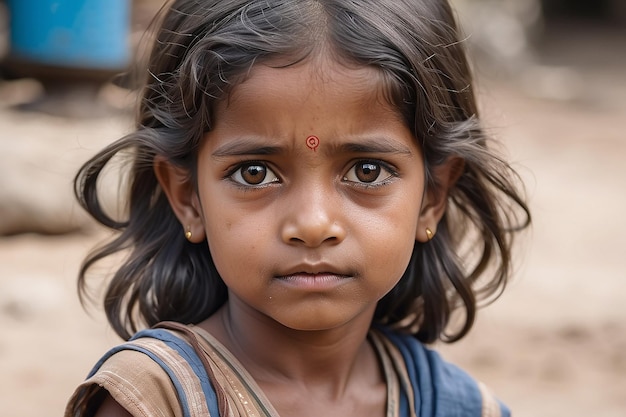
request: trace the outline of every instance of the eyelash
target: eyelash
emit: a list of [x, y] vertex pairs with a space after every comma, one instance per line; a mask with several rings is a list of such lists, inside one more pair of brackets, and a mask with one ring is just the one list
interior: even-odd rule
[[[372, 159], [361, 159], [363, 160], [358, 160], [352, 165], [348, 171], [342, 178], [343, 181], [349, 183], [353, 186], [368, 189], [382, 187], [388, 185], [399, 175], [396, 169], [394, 169], [391, 165], [380, 160]], [[376, 179], [371, 182], [352, 181], [348, 179], [348, 174], [354, 170], [360, 165], [361, 167], [366, 164], [374, 165], [381, 169]], [[388, 174], [381, 181], [379, 178], [386, 173]]]
[[[390, 184], [393, 179], [398, 177], [398, 172], [390, 165], [380, 160], [370, 159], [361, 159], [354, 162], [346, 173], [342, 177], [342, 181], [356, 187], [368, 189], [381, 187]], [[224, 178], [230, 181], [235, 185], [245, 190], [265, 188], [274, 184], [282, 182], [270, 167], [268, 163], [263, 161], [251, 161], [241, 162], [228, 171]], [[367, 164], [377, 166], [380, 170], [378, 176], [371, 182], [363, 182], [358, 179], [356, 181], [347, 179], [351, 172], [360, 166], [362, 167]], [[263, 167], [266, 171], [266, 175], [259, 184], [255, 184], [249, 183], [244, 179], [242, 169], [247, 168], [256, 167], [254, 166]], [[275, 178], [270, 181], [265, 183], [268, 173]], [[389, 174], [379, 181], [380, 176], [386, 173]], [[357, 178], [357, 174], [351, 174]], [[241, 179], [235, 179], [237, 175]]]
[[[268, 165], [268, 163], [261, 161], [253, 161], [246, 161], [236, 165], [236, 166], [229, 170], [225, 177], [227, 179], [239, 187], [246, 190], [264, 188], [281, 182], [277, 175], [274, 172]], [[243, 177], [243, 168], [262, 167], [265, 169], [265, 175], [260, 184], [256, 184], [248, 183]], [[268, 182], [265, 182], [269, 173], [275, 178]], [[241, 180], [236, 179], [235, 176], [239, 176]]]

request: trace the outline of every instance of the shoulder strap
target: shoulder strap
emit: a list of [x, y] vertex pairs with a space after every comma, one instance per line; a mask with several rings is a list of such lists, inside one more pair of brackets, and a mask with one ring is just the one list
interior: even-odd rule
[[481, 417], [502, 417], [502, 412], [501, 405], [488, 388], [482, 383], [478, 381], [478, 387], [481, 394], [482, 400], [482, 412]]
[[215, 415], [219, 416], [229, 416], [229, 407], [225, 392], [221, 389], [219, 389], [219, 385], [216, 381], [216, 378], [212, 368], [203, 352], [196, 335], [189, 327], [179, 323], [170, 321], [165, 321], [157, 324], [154, 328], [160, 328], [167, 329], [179, 332], [185, 335], [185, 340], [192, 348], [194, 353], [194, 357], [199, 360], [204, 370], [204, 373], [209, 379], [213, 388], [213, 394], [212, 398], [217, 405], [220, 413]]
[[478, 383], [465, 372], [456, 366], [443, 360], [438, 353], [425, 347], [414, 338], [408, 335], [404, 335], [382, 328], [380, 330], [393, 346], [393, 348], [398, 350], [407, 372], [411, 385], [415, 391], [414, 401], [417, 414], [428, 416], [456, 416], [509, 417], [508, 409], [499, 402], [484, 385]]
[[166, 372], [174, 386], [181, 408], [184, 417], [199, 417], [227, 415], [219, 412], [216, 391], [206, 371], [201, 357], [188, 341], [165, 329], [153, 328], [140, 331], [127, 342], [110, 349], [98, 362], [91, 371], [87, 377], [93, 376], [106, 360], [118, 352], [125, 350], [130, 350], [142, 353], [148, 356]]
[[[229, 408], [225, 393], [215, 384], [216, 379], [213, 370], [203, 352], [196, 335], [189, 327], [175, 322], [161, 322], [151, 329], [143, 330], [135, 335], [130, 342], [140, 342], [141, 338], [147, 337], [157, 339], [163, 342], [170, 348], [174, 350], [187, 361], [201, 382], [202, 390], [208, 406], [209, 416], [229, 416]], [[154, 350], [147, 352], [141, 349], [141, 345], [137, 346], [130, 346], [126, 344], [127, 348], [143, 351], [159, 364], [169, 375], [177, 390], [184, 416], [194, 417], [193, 409], [190, 405], [190, 401], [193, 397], [194, 392], [189, 390], [189, 386], [180, 382], [186, 375], [178, 375], [167, 354], [160, 353]], [[481, 417], [503, 417], [501, 404], [483, 383], [477, 381], [477, 385], [482, 401]], [[416, 375], [409, 371], [410, 379], [415, 379]], [[178, 336], [171, 331], [183, 334], [184, 338]], [[403, 357], [407, 359], [405, 350]]]

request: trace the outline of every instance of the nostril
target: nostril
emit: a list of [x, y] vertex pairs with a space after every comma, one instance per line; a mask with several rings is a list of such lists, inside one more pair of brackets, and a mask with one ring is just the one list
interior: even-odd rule
[[312, 207], [307, 207], [311, 210], [295, 210], [289, 214], [285, 221], [281, 226], [280, 234], [283, 242], [292, 245], [300, 245], [310, 247], [317, 247], [323, 244], [338, 244], [345, 236], [345, 229], [340, 222], [332, 217], [336, 217], [326, 208], [312, 211]]
[[291, 244], [306, 245], [304, 246], [316, 247], [322, 244], [334, 244], [339, 242], [340, 240], [338, 237], [334, 236], [324, 238], [320, 239], [308, 238], [310, 239], [305, 239], [294, 237], [289, 238], [289, 243]]

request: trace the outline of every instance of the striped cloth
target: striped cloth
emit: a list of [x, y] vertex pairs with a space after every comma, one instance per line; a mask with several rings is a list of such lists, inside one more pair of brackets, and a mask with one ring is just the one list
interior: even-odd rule
[[[94, 367], [87, 378], [75, 391], [66, 408], [65, 417], [92, 416], [106, 395], [103, 389], [135, 417], [280, 417], [256, 382], [233, 355], [210, 334], [196, 326], [165, 322], [153, 328], [139, 332], [131, 340], [112, 349], [104, 355]], [[496, 400], [485, 386], [476, 382], [460, 369], [442, 360], [437, 353], [426, 348], [410, 336], [400, 335], [384, 328], [371, 330], [368, 337], [379, 358], [387, 385], [387, 417], [508, 417], [508, 409]]]

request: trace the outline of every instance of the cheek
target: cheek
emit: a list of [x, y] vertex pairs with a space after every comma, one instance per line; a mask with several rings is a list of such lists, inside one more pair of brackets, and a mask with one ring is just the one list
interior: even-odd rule
[[411, 257], [415, 243], [414, 235], [406, 233], [406, 230], [398, 230], [398, 232], [395, 239], [384, 243], [380, 246], [384, 248], [381, 257], [388, 266], [390, 275], [398, 279], [402, 276], [407, 267]]
[[[390, 209], [380, 211], [376, 217], [372, 218], [371, 213], [366, 222], [367, 227], [363, 229], [364, 233], [357, 237], [365, 250], [367, 260], [375, 265], [376, 269], [379, 269], [382, 274], [383, 270], [388, 276], [399, 279], [405, 270], [410, 260], [415, 243], [418, 213], [418, 208], [413, 205], [397, 205]], [[407, 213], [416, 213], [408, 216]]]
[[233, 276], [240, 276], [242, 271], [249, 270], [256, 261], [266, 255], [264, 242], [269, 241], [268, 231], [262, 227], [263, 222], [253, 221], [246, 216], [235, 213], [231, 210], [213, 216], [217, 221], [207, 221], [205, 226], [209, 248], [214, 262], [221, 276], [226, 280]]

